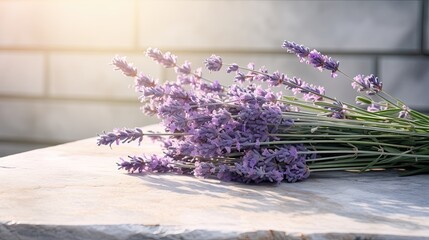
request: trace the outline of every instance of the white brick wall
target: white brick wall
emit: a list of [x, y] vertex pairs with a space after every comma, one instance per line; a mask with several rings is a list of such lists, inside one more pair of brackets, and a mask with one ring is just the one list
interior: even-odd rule
[[[122, 99], [136, 100], [138, 95], [133, 94], [134, 89], [129, 87], [133, 85], [133, 79], [125, 77], [118, 71], [112, 71], [111, 59], [117, 54], [113, 52], [107, 53], [85, 53], [73, 52], [61, 53], [55, 52], [49, 55], [49, 95], [57, 97], [84, 98]], [[156, 64], [149, 59], [144, 57], [142, 52], [140, 55], [134, 54], [127, 54], [127, 60], [134, 63], [136, 67], [144, 69], [145, 73], [155, 77], [161, 75], [161, 66]]]
[[385, 80], [385, 90], [394, 96], [400, 99], [411, 106], [427, 109], [429, 108], [429, 98], [428, 94], [429, 84], [429, 58], [419, 57], [382, 57], [380, 67], [381, 72], [380, 77]]
[[[168, 79], [174, 78], [174, 73], [161, 68], [144, 57], [143, 52], [148, 46], [176, 52], [181, 62], [188, 58], [196, 66], [202, 66], [202, 60], [214, 53], [222, 56], [225, 62], [235, 62], [243, 64], [254, 62], [259, 65], [265, 65], [271, 70], [280, 70], [289, 75], [296, 75], [309, 82], [325, 86], [328, 92], [345, 101], [353, 101], [355, 95], [346, 78], [330, 79], [328, 72], [320, 73], [309, 66], [298, 63], [295, 57], [284, 53], [280, 46], [285, 39], [295, 41], [326, 52], [341, 61], [341, 69], [351, 75], [377, 73], [384, 82], [386, 90], [408, 102], [410, 106], [429, 111], [429, 98], [425, 92], [429, 85], [429, 43], [429, 0], [391, 1], [387, 0], [367, 1], [350, 0], [314, 1], [294, 1], [162, 0], [0, 0], [0, 156], [31, 149], [93, 136], [103, 131], [118, 127], [130, 127], [146, 125], [157, 120], [141, 115], [136, 95], [130, 87], [133, 81], [112, 70], [109, 64], [115, 54], [124, 55], [141, 70], [153, 76]], [[233, 78], [223, 73], [213, 73], [206, 76], [226, 82]]]
[[2, 51], [0, 53], [0, 94], [8, 95], [11, 94], [40, 96], [44, 94], [45, 84], [45, 68], [46, 64], [44, 54], [40, 52]]
[[48, 48], [55, 47], [78, 48], [85, 48], [96, 49], [113, 47], [130, 49], [133, 45], [135, 37], [134, 4], [134, 0], [122, 0], [118, 1], [112, 0], [40, 0], [36, 1], [28, 0], [9, 0], [0, 2], [0, 46], [11, 47], [41, 47]]
[[283, 40], [287, 39], [303, 43], [317, 48], [333, 50], [363, 51], [376, 50], [380, 51], [393, 50], [417, 50], [420, 33], [413, 30], [419, 23], [420, 1], [340, 1], [336, 0], [328, 1], [237, 1], [221, 0], [213, 1], [209, 0], [197, 1], [165, 1], [151, 0], [139, 2], [139, 44], [143, 47], [154, 45], [167, 48], [233, 49], [255, 50], [266, 49], [277, 51]]
[[156, 122], [156, 119], [146, 117], [140, 112], [138, 103], [104, 102], [94, 102], [58, 100], [31, 100], [22, 99], [18, 100], [4, 100], [0, 102], [0, 138], [5, 139], [13, 139], [44, 142], [61, 142], [70, 141], [83, 138], [92, 137], [106, 130], [110, 131], [115, 128], [144, 126]]

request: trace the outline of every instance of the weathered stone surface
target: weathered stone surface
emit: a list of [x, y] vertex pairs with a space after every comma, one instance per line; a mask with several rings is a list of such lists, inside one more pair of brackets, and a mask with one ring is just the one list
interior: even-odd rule
[[361, 174], [343, 172], [314, 174], [307, 180], [299, 183], [274, 185], [245, 185], [233, 183], [224, 183], [210, 179], [203, 180], [192, 177], [165, 174], [155, 175], [130, 175], [116, 170], [115, 163], [118, 157], [142, 153], [157, 153], [161, 150], [150, 142], [143, 142], [142, 146], [130, 145], [107, 147], [98, 147], [94, 138], [0, 158], [0, 239], [287, 239], [429, 239], [429, 175], [398, 177], [397, 172], [373, 172]]

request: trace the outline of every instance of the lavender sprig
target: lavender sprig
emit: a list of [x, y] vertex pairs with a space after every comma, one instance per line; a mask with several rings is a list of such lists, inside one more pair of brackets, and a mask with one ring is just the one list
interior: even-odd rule
[[213, 55], [212, 54], [209, 58], [204, 61], [204, 63], [206, 67], [209, 71], [219, 71], [221, 69], [222, 65], [222, 60], [219, 56]]
[[[429, 117], [410, 109], [404, 105], [400, 108], [388, 102], [377, 103], [370, 99], [360, 97], [361, 107], [345, 103], [325, 94], [324, 87], [308, 84], [297, 77], [290, 78], [278, 71], [270, 73], [264, 66], [257, 70], [254, 63], [249, 63], [246, 68], [234, 63], [227, 65], [227, 73], [235, 73], [235, 85], [223, 86], [216, 81], [211, 81], [202, 77], [202, 68], [192, 70], [190, 61], [178, 65], [176, 56], [168, 52], [164, 54], [160, 50], [149, 48], [146, 55], [166, 68], [173, 68], [177, 75], [176, 81], [162, 84], [143, 73], [138, 73], [136, 68], [124, 58], [116, 57], [112, 63], [126, 75], [134, 78], [136, 91], [141, 93], [142, 110], [146, 113], [159, 116], [165, 128], [163, 133], [145, 132], [138, 128], [117, 130], [99, 135], [97, 145], [110, 145], [135, 141], [142, 142], [144, 135], [163, 144], [164, 156], [134, 156], [117, 164], [119, 168], [132, 172], [150, 173], [155, 172], [172, 172], [180, 174], [192, 174], [197, 177], [216, 177], [221, 180], [247, 183], [272, 182], [279, 183], [283, 181], [292, 182], [304, 180], [308, 177], [311, 171], [319, 171], [403, 167], [417, 168], [418, 172], [429, 170], [428, 159]], [[339, 71], [339, 62], [318, 52], [292, 42], [285, 41], [283, 47], [295, 54], [303, 61], [317, 68], [329, 70], [333, 76]], [[352, 84], [355, 89], [373, 95], [383, 96], [382, 83], [373, 75], [368, 76], [358, 75]], [[204, 63], [208, 71], [218, 71], [225, 65], [220, 56], [212, 55]], [[281, 86], [293, 93], [293, 97], [275, 93], [272, 87]], [[267, 88], [258, 87], [259, 82], [269, 83]]]
[[368, 76], [361, 75], [357, 75], [354, 79], [354, 82], [352, 82], [352, 87], [358, 91], [364, 91], [369, 95], [373, 95], [381, 91], [382, 89], [382, 82], [376, 77], [372, 74]]
[[138, 139], [139, 145], [143, 139], [144, 133], [143, 135], [143, 131], [139, 128], [129, 129], [127, 129], [126, 128], [121, 130], [117, 129], [112, 132], [100, 134], [97, 140], [97, 145], [107, 145], [111, 146], [115, 142], [118, 146], [120, 142], [125, 143], [129, 143]]
[[324, 69], [331, 71], [331, 75], [334, 79], [337, 75], [337, 71], [339, 70], [339, 62], [327, 56], [322, 54], [316, 50], [310, 51], [307, 47], [288, 41], [284, 41], [282, 47], [286, 49], [288, 52], [296, 54], [300, 58], [301, 62], [305, 62], [312, 65], [317, 68], [321, 71]]
[[112, 61], [112, 65], [116, 66], [115, 70], [121, 70], [124, 75], [130, 77], [135, 77], [137, 74], [137, 68], [135, 67], [131, 64], [126, 61], [126, 57], [123, 57], [115, 56]]

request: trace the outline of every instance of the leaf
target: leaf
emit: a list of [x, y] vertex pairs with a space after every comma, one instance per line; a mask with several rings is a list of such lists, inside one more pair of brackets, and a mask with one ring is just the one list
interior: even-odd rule
[[356, 98], [356, 102], [359, 102], [363, 104], [372, 104], [372, 100], [366, 97], [361, 96], [357, 96]]
[[383, 148], [385, 152], [392, 153], [404, 153], [396, 148], [385, 146]]
[[389, 109], [376, 112], [373, 112], [377, 115], [382, 116], [390, 116], [399, 114], [400, 111], [402, 111], [402, 109], [396, 108], [392, 109]]

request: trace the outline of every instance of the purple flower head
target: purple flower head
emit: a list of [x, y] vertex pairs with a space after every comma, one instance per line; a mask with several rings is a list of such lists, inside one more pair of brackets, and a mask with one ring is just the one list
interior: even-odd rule
[[269, 75], [268, 83], [272, 86], [277, 86], [281, 84], [282, 84], [285, 79], [285, 75], [284, 74], [279, 72], [280, 71], [275, 71], [270, 77]]
[[357, 76], [353, 78], [355, 82], [352, 82], [352, 87], [358, 91], [360, 92], [364, 91], [369, 95], [373, 95], [377, 93], [382, 90], [382, 82], [376, 77], [372, 74], [370, 75], [365, 77], [364, 75], [357, 75]]
[[203, 127], [203, 125], [211, 121], [213, 117], [212, 116], [207, 110], [201, 110], [199, 111], [195, 111], [189, 112], [187, 117], [188, 121], [188, 125], [191, 129], [190, 132], [196, 131], [197, 128], [199, 128]]
[[139, 173], [143, 172], [145, 164], [144, 163], [143, 159], [135, 157], [130, 157], [130, 159], [131, 160], [127, 161], [122, 158], [120, 158], [121, 162], [116, 164], [118, 165], [118, 169], [123, 169], [130, 173], [139, 172]]
[[372, 104], [367, 107], [367, 111], [371, 112], [375, 112], [382, 111], [387, 109], [387, 107], [380, 104], [376, 104], [374, 103]]
[[330, 57], [325, 57], [325, 61], [323, 67], [323, 68], [331, 71], [331, 77], [335, 78], [337, 75], [336, 71], [337, 72], [339, 68], [339, 61], [337, 61], [333, 59]]
[[295, 54], [299, 57], [301, 62], [305, 62], [312, 65], [317, 68], [321, 71], [324, 69], [331, 71], [331, 75], [333, 78], [337, 76], [336, 72], [339, 70], [339, 62], [327, 56], [322, 54], [316, 50], [311, 51], [307, 48], [301, 45], [299, 45], [293, 42], [284, 41], [282, 47], [288, 50], [287, 51]]
[[215, 55], [211, 55], [209, 58], [204, 61], [204, 63], [206, 67], [209, 71], [219, 71], [221, 69], [222, 65], [222, 61], [221, 57]]
[[367, 79], [371, 86], [371, 87], [376, 93], [382, 91], [382, 82], [377, 78], [379, 77], [376, 77], [372, 74], [368, 76], [367, 75]]
[[164, 88], [160, 86], [155, 86], [157, 87], [149, 88], [144, 88], [143, 91], [143, 96], [146, 97], [156, 98], [160, 98], [164, 97], [165, 91], [165, 89]]
[[255, 150], [248, 150], [245, 155], [244, 155], [242, 159], [243, 161], [243, 166], [250, 167], [250, 168], [254, 168], [257, 164], [258, 162], [263, 160], [262, 156]]
[[282, 48], [288, 49], [287, 50], [288, 52], [296, 54], [301, 60], [301, 61], [305, 61], [305, 59], [310, 53], [310, 49], [302, 45], [297, 44], [293, 42], [288, 41], [284, 41]]
[[319, 68], [322, 72], [322, 67], [323, 67], [325, 63], [324, 59], [325, 59], [323, 55], [319, 52], [315, 50], [312, 50], [308, 56], [309, 60], [309, 63], [313, 65], [314, 67]]
[[211, 121], [214, 126], [220, 127], [228, 123], [232, 118], [231, 113], [225, 109], [220, 109], [212, 112], [212, 117]]
[[266, 175], [266, 176], [270, 182], [276, 182], [277, 184], [282, 182], [284, 180], [284, 176], [283, 172], [280, 171], [276, 169], [272, 169], [272, 170], [267, 172]]
[[214, 164], [213, 163], [201, 162], [195, 162], [194, 176], [198, 177], [207, 178], [214, 174], [216, 169]]
[[246, 81], [246, 77], [242, 72], [238, 71], [237, 70], [234, 80], [235, 82], [242, 83]]
[[130, 160], [128, 161], [121, 159], [121, 163], [117, 163], [120, 169], [124, 169], [131, 173], [137, 172], [142, 173], [142, 172], [146, 173], [155, 172], [172, 172], [179, 169], [173, 167], [173, 160], [169, 157], [162, 157], [155, 155], [148, 156], [144, 155], [140, 157], [134, 156], [129, 156]]
[[169, 68], [176, 67], [177, 57], [169, 52], [167, 52], [164, 54], [158, 49], [157, 48], [153, 49], [152, 48], [148, 48], [146, 51], [146, 55], [159, 64], [163, 65], [164, 67]]
[[294, 161], [298, 157], [296, 152], [297, 152], [295, 147], [291, 145], [290, 146], [286, 145], [281, 147], [277, 149], [269, 149], [267, 148], [263, 149], [262, 154], [264, 156], [264, 160], [267, 161], [283, 162], [287, 164], [288, 164]]
[[364, 75], [359, 74], [353, 78], [354, 80], [351, 85], [352, 85], [353, 89], [357, 89], [356, 90], [361, 92], [362, 91], [370, 91], [371, 94], [370, 88], [370, 84], [367, 80]]
[[234, 64], [229, 65], [227, 69], [227, 73], [235, 72], [238, 71], [239, 67], [236, 63], [232, 63]]
[[187, 75], [191, 74], [191, 63], [187, 61], [185, 61], [185, 63], [183, 65], [179, 67], [180, 66], [175, 67], [175, 69], [176, 73], [181, 74]]
[[289, 182], [295, 182], [303, 180], [309, 177], [310, 173], [309, 169], [305, 162], [305, 159], [301, 157], [302, 158], [299, 158], [294, 162], [290, 164], [286, 165], [286, 168], [284, 172], [285, 179]]
[[410, 110], [408, 107], [404, 105], [403, 107], [402, 105], [402, 111], [400, 111], [398, 117], [400, 118], [407, 119], [411, 119]]
[[335, 101], [337, 102], [333, 102], [333, 105], [335, 106], [325, 107], [325, 108], [331, 111], [330, 116], [337, 119], [345, 119], [346, 117], [347, 109], [347, 105], [346, 105], [339, 101]]
[[158, 108], [156, 103], [152, 100], [151, 100], [147, 102], [140, 108], [143, 113], [147, 115], [152, 116], [158, 113]]
[[191, 84], [192, 85], [196, 85], [199, 80], [193, 75], [188, 75], [178, 74], [176, 78], [176, 83], [182, 85], [187, 85]]
[[174, 84], [168, 83], [167, 82], [164, 86], [164, 93], [173, 99], [180, 100], [187, 102], [189, 102], [193, 97], [193, 95], [187, 91], [181, 86], [177, 84], [173, 83]]
[[[191, 140], [195, 143], [204, 143], [209, 142], [214, 139], [218, 137], [219, 133], [219, 129], [214, 125], [208, 123], [198, 127], [200, 128], [192, 129], [191, 132], [192, 133]], [[211, 120], [211, 117], [210, 117], [205, 121], [208, 122]]]
[[134, 77], [137, 75], [137, 68], [135, 67], [131, 64], [126, 61], [126, 57], [122, 57], [116, 56], [112, 59], [112, 65], [116, 66], [115, 70], [121, 70], [122, 72], [125, 76]]
[[157, 84], [157, 82], [151, 78], [142, 73], [140, 73], [135, 79], [135, 90], [139, 92], [142, 92], [144, 88], [152, 88], [156, 86]]
[[302, 93], [303, 93], [303, 99], [306, 101], [319, 101], [323, 100], [323, 95], [325, 94], [325, 90], [324, 87], [320, 86], [316, 86], [312, 84], [302, 83], [301, 88], [297, 89], [293, 89], [294, 92], [298, 91]]
[[97, 141], [97, 145], [107, 145], [111, 146], [114, 143], [119, 144], [119, 142], [125, 143], [129, 143], [138, 139], [139, 145], [143, 139], [144, 134], [140, 128], [130, 129], [126, 129], [126, 128], [121, 130], [117, 129], [112, 132], [99, 135]]
[[206, 93], [222, 92], [223, 90], [223, 88], [218, 81], [215, 80], [213, 83], [204, 83], [200, 84], [200, 90], [201, 90]]
[[231, 171], [229, 166], [225, 164], [222, 164], [218, 166], [218, 169], [217, 178], [222, 181], [231, 181], [232, 177]]

